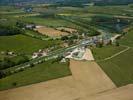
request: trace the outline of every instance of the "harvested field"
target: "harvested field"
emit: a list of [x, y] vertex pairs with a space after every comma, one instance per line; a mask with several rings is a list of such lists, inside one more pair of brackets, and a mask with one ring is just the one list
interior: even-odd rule
[[71, 60], [70, 63], [70, 68], [72, 72], [72, 75], [77, 85], [77, 86], [80, 90], [82, 94], [80, 95], [88, 95], [95, 94], [101, 92], [106, 91], [110, 89], [116, 88], [116, 86], [114, 84], [102, 70], [97, 63], [96, 63], [92, 61], [93, 62], [83, 61], [79, 61]]
[[68, 35], [68, 33], [67, 32], [63, 32], [52, 28], [49, 28], [44, 26], [42, 27], [36, 28], [37, 31], [42, 34], [45, 35], [52, 37], [56, 37]]
[[[74, 76], [70, 76], [53, 80], [46, 82], [39, 83], [14, 89], [7, 90], [3, 91], [0, 91], [0, 100], [43, 100], [133, 100], [133, 94], [132, 96], [133, 90], [133, 85], [129, 85], [118, 88], [116, 88], [114, 84], [112, 82], [104, 73], [100, 68], [95, 62], [81, 61], [79, 61], [71, 60], [70, 65], [71, 70], [73, 74], [72, 75]], [[81, 93], [85, 93], [87, 95], [82, 95]]]
[[92, 96], [84, 97], [86, 98], [82, 100], [133, 100], [133, 84], [125, 86], [119, 88], [108, 91], [101, 93], [94, 95], [96, 96]]
[[8, 90], [2, 92], [1, 90], [0, 95], [0, 100], [76, 100], [76, 98], [79, 98], [78, 92], [75, 87], [74, 81], [71, 76], [69, 77], [68, 77], [57, 79], [51, 81], [45, 82], [40, 83], [27, 86], [14, 89]]
[[72, 28], [62, 27], [58, 27], [57, 30], [58, 30], [71, 33], [76, 32], [77, 32], [77, 30]]

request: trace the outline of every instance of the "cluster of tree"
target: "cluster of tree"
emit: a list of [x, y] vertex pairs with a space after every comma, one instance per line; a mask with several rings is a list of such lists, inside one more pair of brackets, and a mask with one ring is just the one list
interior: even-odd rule
[[86, 32], [85, 30], [81, 30], [81, 29], [79, 30], [83, 32], [81, 33], [85, 32], [83, 33], [88, 33], [89, 36], [95, 36], [101, 34], [92, 26], [91, 26], [90, 22], [88, 22], [84, 20], [77, 17], [70, 17], [60, 16], [56, 16], [70, 22], [82, 27], [86, 29]]
[[68, 43], [68, 45], [72, 45], [77, 38], [78, 40], [78, 35], [73, 34], [72, 36], [62, 36], [61, 39], [62, 40]]
[[5, 69], [12, 67], [16, 65], [18, 65], [26, 62], [30, 60], [29, 59], [27, 56], [20, 56], [14, 59], [9, 58], [7, 57], [2, 60], [0, 60], [0, 79], [10, 75], [14, 73], [16, 73], [22, 71], [23, 71], [23, 69], [12, 71], [5, 71]]
[[92, 29], [88, 31], [87, 35], [90, 36], [95, 36], [100, 35], [100, 32], [97, 31], [93, 29]]
[[75, 35], [69, 36], [63, 36], [62, 35], [61, 40], [65, 41], [70, 40], [78, 39], [78, 36], [74, 34]]
[[20, 34], [24, 32], [23, 30], [15, 26], [7, 25], [0, 24], [0, 36], [4, 36], [13, 35]]
[[3, 70], [14, 66], [17, 65], [24, 63], [30, 60], [29, 59], [27, 56], [18, 56], [20, 57], [13, 58], [5, 57], [4, 59], [0, 60], [0, 70]]
[[93, 24], [98, 23], [102, 23], [100, 22], [105, 23], [121, 23], [125, 24], [129, 23], [129, 20], [127, 19], [118, 18], [112, 17], [99, 16], [95, 16], [93, 17], [92, 18], [91, 23], [95, 23]]
[[17, 21], [16, 24], [16, 26], [20, 28], [24, 28], [26, 25], [27, 24], [21, 21]]

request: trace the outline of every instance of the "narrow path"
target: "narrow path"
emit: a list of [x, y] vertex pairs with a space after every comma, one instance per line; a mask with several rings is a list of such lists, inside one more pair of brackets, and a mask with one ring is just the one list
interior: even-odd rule
[[129, 50], [131, 47], [125, 46], [126, 45], [122, 45], [120, 46], [126, 47], [127, 47], [127, 48], [113, 55], [102, 60], [98, 60], [97, 62], [100, 62], [109, 60], [125, 52]]

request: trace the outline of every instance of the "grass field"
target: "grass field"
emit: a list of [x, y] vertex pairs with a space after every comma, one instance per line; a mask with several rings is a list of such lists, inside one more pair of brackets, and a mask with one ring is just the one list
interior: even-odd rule
[[[61, 77], [67, 76], [71, 74], [70, 69], [69, 71], [68, 63], [62, 63], [54, 62], [53, 64], [53, 60], [49, 60], [51, 61], [45, 62], [42, 64], [37, 65], [30, 69], [28, 69], [22, 72], [17, 73], [2, 79], [0, 79], [0, 90], [12, 88], [21, 86], [30, 84], [39, 82], [44, 81], [45, 81]], [[14, 81], [16, 84], [16, 86], [13, 86]]]
[[50, 26], [57, 27], [64, 26], [75, 27], [77, 26], [72, 23], [65, 21], [61, 19], [55, 18], [43, 18], [39, 16], [34, 17], [36, 16], [32, 17], [25, 17], [21, 19], [22, 21], [31, 22], [41, 25]]
[[133, 47], [133, 28], [132, 30], [127, 33], [129, 34], [125, 34], [127, 35], [122, 39], [120, 41], [121, 44], [124, 45], [128, 46]]
[[[128, 51], [124, 52], [117, 56], [105, 61], [98, 62], [98, 63], [101, 67], [107, 74], [117, 86], [122, 86], [124, 85], [133, 83], [133, 66], [132, 68], [133, 62], [133, 48], [130, 48]], [[100, 50], [100, 48], [93, 50], [93, 53], [95, 57], [97, 60], [102, 59], [120, 51], [121, 49], [121, 47], [107, 47], [109, 48], [104, 47], [106, 48], [101, 48]], [[133, 31], [130, 31], [124, 38], [120, 40], [120, 44], [123, 45], [132, 47], [133, 46], [132, 43], [133, 35], [132, 33]]]
[[130, 49], [130, 50], [114, 58], [107, 61], [99, 62], [99, 63], [101, 67], [113, 81], [117, 86], [122, 86], [124, 85], [133, 83], [133, 66], [132, 68], [133, 62], [133, 49]]
[[[88, 12], [90, 13], [94, 13], [99, 14], [97, 13], [103, 14], [107, 14], [118, 15], [122, 15], [124, 13], [132, 14], [132, 12], [128, 11], [132, 9], [128, 6], [95, 6], [93, 7], [88, 7]], [[114, 11], [114, 9], [115, 9], [115, 10]]]
[[111, 56], [114, 54], [115, 54], [125, 49], [126, 47], [119, 46], [115, 46], [111, 45], [113, 46], [107, 46], [100, 48], [96, 48], [92, 49], [93, 54], [95, 59], [97, 60], [101, 60]]
[[23, 35], [16, 35], [12, 36], [1, 36], [0, 39], [0, 51], [5, 51], [7, 50], [16, 52], [21, 53], [31, 53], [37, 51], [42, 48], [46, 48], [50, 46], [52, 46], [59, 43], [59, 41], [55, 40], [44, 41], [33, 38]]
[[[133, 62], [133, 49], [129, 49], [129, 50], [109, 60], [98, 62], [98, 63], [101, 67], [112, 80], [117, 86], [121, 86], [133, 83], [133, 66], [132, 68]], [[99, 50], [98, 49], [93, 52], [95, 52], [94, 57], [95, 55], [96, 60], [100, 60], [110, 56], [113, 55], [113, 54], [118, 52], [120, 48], [119, 49], [113, 48], [104, 49], [106, 48]]]

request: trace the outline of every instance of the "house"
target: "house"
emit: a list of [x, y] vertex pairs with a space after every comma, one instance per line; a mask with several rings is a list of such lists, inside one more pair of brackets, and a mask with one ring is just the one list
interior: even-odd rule
[[24, 27], [27, 29], [32, 29], [36, 28], [36, 25], [34, 24], [28, 24]]
[[47, 52], [45, 50], [41, 50], [41, 49], [37, 52], [33, 53], [32, 58], [33, 59], [34, 59], [38, 57], [42, 57], [47, 56]]
[[112, 43], [116, 42], [116, 40], [122, 36], [121, 34], [118, 34], [114, 35], [112, 38], [111, 36], [111, 41]]
[[27, 13], [31, 13], [33, 10], [33, 8], [29, 7], [27, 7], [23, 10]]
[[66, 59], [64, 58], [59, 62], [64, 63], [66, 62]]

